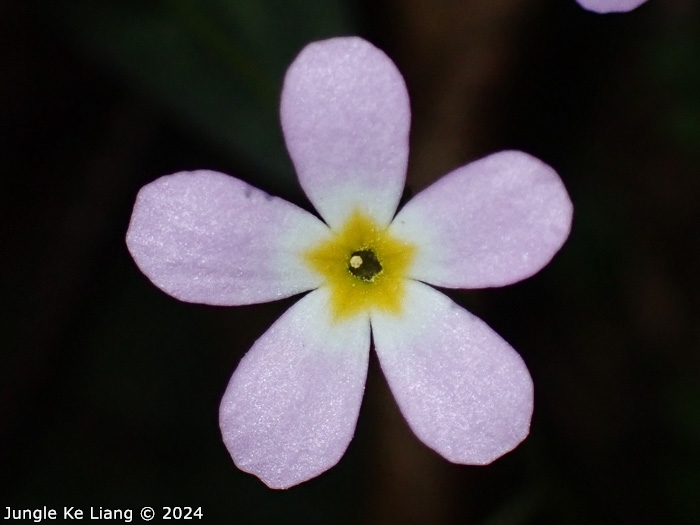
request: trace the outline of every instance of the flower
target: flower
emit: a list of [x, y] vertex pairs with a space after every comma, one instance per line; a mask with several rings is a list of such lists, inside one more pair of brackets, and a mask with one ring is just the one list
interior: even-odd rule
[[353, 435], [363, 395], [371, 337], [386, 378], [402, 412], [417, 437], [451, 462], [484, 465], [516, 447], [528, 434], [533, 405], [533, 385], [525, 364], [517, 353], [487, 325], [427, 284], [450, 288], [480, 288], [510, 284], [530, 276], [547, 264], [569, 235], [573, 207], [561, 180], [549, 166], [523, 152], [505, 150], [457, 169], [414, 197], [396, 214], [406, 175], [410, 118], [409, 97], [402, 77], [386, 54], [358, 37], [328, 39], [308, 45], [287, 70], [281, 100], [281, 120], [286, 143], [303, 189], [323, 220], [281, 199], [266, 194], [233, 177], [210, 171], [182, 172], [160, 178], [139, 191], [127, 236], [127, 245], [139, 268], [161, 289], [180, 300], [215, 305], [240, 305], [270, 301], [308, 291], [259, 338], [234, 372], [219, 408], [223, 440], [238, 467], [257, 476], [272, 488], [287, 488], [316, 476], [339, 462]]
[[648, 0], [576, 0], [583, 8], [598, 13], [627, 12], [635, 9], [647, 1]]

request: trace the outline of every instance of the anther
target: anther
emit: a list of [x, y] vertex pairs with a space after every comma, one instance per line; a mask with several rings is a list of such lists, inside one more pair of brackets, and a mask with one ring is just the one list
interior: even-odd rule
[[348, 262], [348, 270], [355, 276], [367, 282], [372, 282], [377, 274], [379, 274], [383, 269], [381, 264], [373, 251], [368, 249], [353, 252]]

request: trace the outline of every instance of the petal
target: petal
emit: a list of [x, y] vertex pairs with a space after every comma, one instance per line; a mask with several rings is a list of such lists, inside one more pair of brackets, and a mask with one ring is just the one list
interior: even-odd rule
[[625, 12], [631, 11], [646, 2], [648, 0], [577, 0], [578, 3], [585, 9], [598, 13]]
[[527, 436], [533, 408], [533, 385], [526, 367], [519, 355], [485, 323], [454, 303], [444, 295], [422, 283], [409, 281], [407, 285], [406, 309], [402, 317], [373, 312], [371, 320], [373, 335], [381, 366], [402, 413], [417, 436], [426, 444], [452, 462], [467, 464], [487, 464], [514, 448]]
[[220, 424], [225, 444], [238, 467], [257, 476], [271, 488], [287, 488], [316, 476], [335, 465], [343, 455], [354, 433], [366, 379], [370, 339], [368, 316], [357, 316], [345, 322], [332, 322], [330, 318], [329, 295], [325, 287], [310, 293], [293, 306], [261, 337], [244, 357], [232, 377], [220, 406]]
[[554, 170], [534, 157], [519, 151], [504, 151], [489, 156], [453, 171], [416, 196], [397, 215], [388, 232], [416, 245], [418, 249], [409, 275], [413, 278], [443, 287], [476, 288], [507, 285], [533, 275], [549, 262], [565, 241], [570, 231], [573, 208], [563, 183]]
[[127, 234], [127, 246], [140, 269], [162, 290], [184, 301], [217, 305], [239, 305], [275, 300], [317, 287], [322, 282], [298, 254], [327, 238], [329, 229], [311, 214], [283, 200], [269, 195], [233, 177], [211, 171], [179, 172], [160, 178], [142, 188], [138, 195]]
[[396, 209], [403, 190], [408, 156], [408, 141], [410, 122], [410, 106], [405, 83], [392, 61], [381, 51], [359, 37], [333, 38], [306, 46], [287, 71], [281, 98], [281, 120], [287, 146], [304, 190], [321, 215], [331, 227], [339, 227], [356, 208], [368, 213], [381, 225], [388, 225]]

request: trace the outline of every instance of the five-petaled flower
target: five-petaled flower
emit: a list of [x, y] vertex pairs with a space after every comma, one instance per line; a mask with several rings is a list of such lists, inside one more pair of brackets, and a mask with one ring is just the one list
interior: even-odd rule
[[576, 0], [583, 8], [598, 13], [604, 13], [627, 12], [635, 9], [647, 1], [648, 0]]
[[264, 302], [308, 292], [269, 328], [242, 359], [227, 388], [220, 407], [220, 424], [225, 444], [238, 467], [256, 475], [272, 488], [285, 488], [310, 479], [339, 462], [354, 433], [366, 379], [371, 338], [384, 373], [406, 421], [421, 440], [450, 461], [466, 464], [487, 464], [517, 446], [528, 435], [533, 406], [533, 382], [520, 356], [485, 323], [427, 284], [449, 288], [478, 288], [506, 285], [528, 277], [547, 264], [569, 235], [573, 207], [561, 180], [550, 167], [525, 153], [505, 150], [457, 169], [414, 197], [396, 214], [404, 186], [408, 154], [410, 114], [408, 94], [402, 77], [387, 55], [360, 38], [334, 38], [308, 45], [288, 69], [282, 94], [281, 117], [284, 136], [301, 184], [323, 221], [290, 203], [268, 195], [235, 178], [211, 171], [182, 172], [160, 178], [144, 187], [138, 195], [127, 235], [128, 248], [142, 271], [162, 290], [183, 301], [216, 305], [239, 305]]

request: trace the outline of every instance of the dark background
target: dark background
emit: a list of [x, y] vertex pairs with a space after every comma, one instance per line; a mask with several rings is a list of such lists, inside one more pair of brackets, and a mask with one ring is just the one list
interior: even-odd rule
[[[700, 523], [700, 234], [700, 1], [652, 0], [631, 14], [598, 15], [584, 11], [573, 0], [355, 1], [216, 0], [188, 1], [4, 0], [0, 5], [0, 203], [2, 314], [0, 318], [0, 505], [18, 508], [77, 506], [140, 509], [142, 505], [201, 506], [207, 523], [432, 523], [515, 524]], [[496, 150], [518, 148], [539, 157], [559, 171], [575, 205], [573, 233], [553, 262], [532, 279], [501, 289], [449, 292], [451, 297], [484, 319], [522, 354], [535, 381], [536, 401], [531, 436], [513, 452], [484, 468], [452, 465], [418, 442], [402, 420], [373, 355], [357, 434], [338, 467], [289, 491], [273, 491], [233, 466], [217, 427], [218, 403], [232, 371], [249, 347], [295, 299], [253, 307], [219, 308], [181, 303], [160, 292], [139, 272], [125, 248], [124, 237], [137, 189], [165, 173], [205, 167], [231, 174], [306, 207], [284, 147], [277, 114], [283, 72], [300, 49], [312, 39], [358, 33], [386, 51], [405, 76], [414, 109], [408, 187], [412, 194], [453, 168]]]

